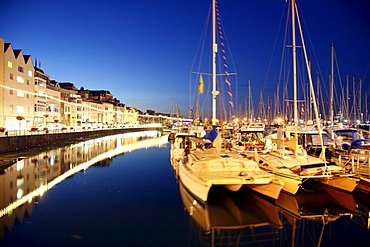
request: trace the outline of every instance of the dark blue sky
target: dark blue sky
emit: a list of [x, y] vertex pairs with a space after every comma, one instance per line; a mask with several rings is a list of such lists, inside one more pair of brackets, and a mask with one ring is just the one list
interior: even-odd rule
[[[12, 43], [14, 49], [19, 49], [41, 62], [41, 67], [53, 80], [74, 82], [77, 87], [109, 90], [122, 102], [141, 110], [152, 109], [158, 112], [169, 112], [173, 100], [177, 101], [182, 114], [186, 116], [186, 110], [189, 105], [189, 80], [193, 62], [210, 6], [210, 0], [88, 0], [67, 1], [63, 0], [0, 0], [0, 36], [7, 42]], [[260, 90], [272, 95], [279, 77], [282, 43], [286, 15], [283, 11], [287, 4], [284, 0], [219, 0], [221, 18], [235, 66], [232, 70], [236, 71], [238, 87], [234, 86], [234, 93], [237, 88], [239, 102], [245, 96], [247, 80], [251, 80], [254, 99], [258, 99]], [[338, 65], [344, 81], [346, 73], [364, 80], [364, 90], [370, 86], [370, 1], [358, 0], [299, 0], [298, 4], [306, 32], [305, 37], [311, 59], [318, 61], [322, 75], [326, 79], [330, 73], [330, 49], [332, 42], [335, 46]], [[313, 66], [313, 73], [319, 72], [318, 67]]]

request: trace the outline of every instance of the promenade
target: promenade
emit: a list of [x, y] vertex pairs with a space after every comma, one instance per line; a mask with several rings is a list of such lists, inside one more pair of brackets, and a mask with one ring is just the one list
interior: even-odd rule
[[39, 130], [41, 131], [29, 131], [23, 130], [19, 131], [7, 132], [0, 133], [0, 154], [12, 152], [16, 152], [32, 148], [43, 147], [50, 145], [55, 145], [59, 143], [73, 143], [77, 141], [82, 141], [92, 139], [99, 137], [126, 133], [131, 132], [135, 132], [153, 130], [162, 131], [162, 126], [159, 124], [149, 124], [145, 125], [141, 125], [136, 127], [114, 128], [115, 127], [110, 128], [86, 129], [82, 129], [71, 128], [63, 130], [47, 131]]

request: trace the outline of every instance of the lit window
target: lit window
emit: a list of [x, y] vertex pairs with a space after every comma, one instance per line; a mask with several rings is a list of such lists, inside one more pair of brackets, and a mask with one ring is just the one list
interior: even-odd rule
[[23, 114], [24, 112], [24, 107], [22, 106], [16, 106], [16, 113], [19, 114]]
[[22, 83], [24, 83], [24, 79], [20, 76], [17, 76], [17, 82]]
[[31, 77], [32, 77], [32, 73], [33, 74], [31, 70], [28, 70], [28, 76]]
[[17, 96], [20, 97], [24, 97], [24, 92], [20, 91], [17, 91]]
[[12, 68], [12, 62], [10, 61], [8, 61], [8, 68]]

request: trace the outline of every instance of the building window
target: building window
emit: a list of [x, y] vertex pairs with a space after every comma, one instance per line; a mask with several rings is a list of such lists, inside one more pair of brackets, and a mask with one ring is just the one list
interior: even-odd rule
[[28, 76], [31, 77], [32, 77], [32, 73], [33, 74], [31, 70], [28, 70]]
[[8, 68], [12, 68], [12, 62], [10, 61], [8, 61]]
[[16, 113], [19, 114], [23, 114], [24, 112], [24, 107], [22, 106], [16, 106]]
[[18, 67], [18, 71], [22, 73], [24, 72], [24, 71], [23, 67], [19, 66]]
[[24, 84], [22, 83], [24, 83], [24, 79], [20, 76], [17, 76], [17, 82]]
[[14, 112], [14, 105], [9, 105], [9, 112], [12, 113]]
[[30, 81], [28, 79], [27, 81], [27, 85], [30, 85]]
[[27, 92], [26, 97], [28, 100], [29, 98], [29, 94]]
[[29, 114], [30, 112], [30, 107], [27, 107], [26, 110], [26, 114]]
[[13, 80], [14, 77], [12, 73], [10, 73], [10, 80]]
[[24, 92], [20, 91], [17, 91], [17, 96], [20, 97], [24, 97]]
[[9, 91], [10, 95], [13, 95], [13, 90], [11, 88]]

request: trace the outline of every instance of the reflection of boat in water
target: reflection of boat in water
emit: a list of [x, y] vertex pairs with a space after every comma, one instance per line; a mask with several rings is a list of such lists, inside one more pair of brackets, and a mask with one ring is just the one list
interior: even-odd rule
[[358, 215], [354, 215], [354, 217], [352, 219], [355, 223], [365, 229], [370, 230], [370, 198], [368, 195], [361, 193], [357, 193], [354, 195], [356, 200], [357, 206], [359, 213]]
[[[351, 194], [343, 192], [333, 189], [324, 187], [324, 188], [316, 192], [309, 192], [301, 191], [294, 196], [282, 192], [276, 203], [277, 207], [282, 211], [282, 218], [284, 225], [284, 232], [291, 231], [291, 239], [287, 236], [284, 245], [291, 246], [302, 246], [308, 242], [310, 242], [309, 246], [320, 246], [324, 241], [324, 233], [327, 225], [331, 224], [335, 221], [342, 217], [347, 217], [351, 219], [353, 215], [358, 213], [356, 202]], [[334, 234], [334, 227], [330, 227], [330, 235]]]
[[231, 246], [247, 244], [258, 242], [266, 242], [271, 243], [278, 240], [279, 236], [279, 231], [282, 227], [276, 206], [270, 202], [246, 190], [242, 190], [237, 193], [231, 193], [222, 187], [215, 187], [210, 193], [208, 201], [204, 204], [196, 200], [192, 195], [184, 186], [180, 181], [180, 194], [185, 208], [198, 227], [196, 229], [196, 235], [202, 236], [203, 241], [211, 241], [213, 246]]

